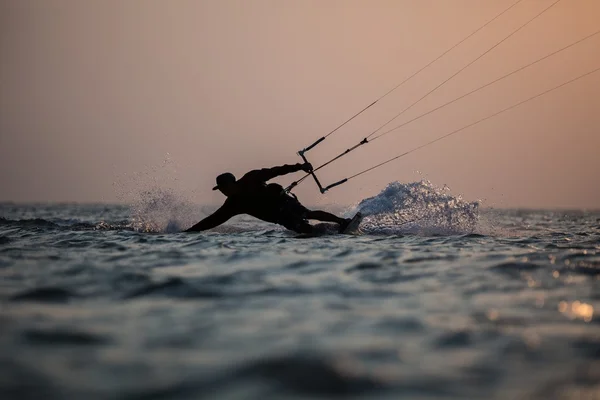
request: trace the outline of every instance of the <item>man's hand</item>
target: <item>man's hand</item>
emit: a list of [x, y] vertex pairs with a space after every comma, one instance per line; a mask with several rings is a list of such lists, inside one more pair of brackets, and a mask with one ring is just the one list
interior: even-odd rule
[[313, 168], [311, 164], [307, 162], [301, 165], [301, 168], [304, 172], [309, 173], [313, 171]]

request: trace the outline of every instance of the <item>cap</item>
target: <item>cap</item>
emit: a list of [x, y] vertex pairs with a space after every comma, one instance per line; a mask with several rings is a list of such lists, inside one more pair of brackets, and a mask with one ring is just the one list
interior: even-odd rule
[[236, 180], [235, 176], [231, 173], [227, 172], [228, 173], [219, 174], [221, 175], [217, 176], [216, 181], [217, 185], [211, 190], [215, 190], [219, 189], [219, 186], [224, 185], [230, 183], [234, 183]]

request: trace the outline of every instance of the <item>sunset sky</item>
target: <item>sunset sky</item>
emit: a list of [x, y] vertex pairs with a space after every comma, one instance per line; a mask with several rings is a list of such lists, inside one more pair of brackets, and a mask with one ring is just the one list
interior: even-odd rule
[[[517, 0], [299, 0], [207, 1], [185, 0], [0, 0], [0, 201], [122, 202], [122, 194], [157, 176], [170, 176], [157, 184], [175, 184], [199, 204], [219, 204], [224, 196], [211, 190], [216, 175], [227, 170], [238, 176], [251, 169], [301, 161], [295, 152], [312, 143], [501, 12]], [[346, 183], [323, 196], [309, 179], [297, 188], [298, 197], [307, 204], [350, 203], [374, 195], [391, 181], [411, 182], [426, 179], [470, 200], [482, 199], [487, 207], [600, 208], [600, 71]], [[569, 80], [600, 67], [600, 34], [358, 150], [319, 173], [323, 182], [339, 180]], [[391, 124], [390, 128], [600, 30], [600, 0], [564, 0], [489, 53]], [[525, 0], [307, 154], [316, 166], [354, 144], [512, 32], [556, 0]], [[302, 175], [295, 175], [279, 180], [285, 184]]]

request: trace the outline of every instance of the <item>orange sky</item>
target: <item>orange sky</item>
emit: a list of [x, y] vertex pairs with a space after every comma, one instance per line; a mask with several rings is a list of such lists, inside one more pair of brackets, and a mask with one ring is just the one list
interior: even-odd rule
[[[323, 135], [509, 6], [516, 0], [262, 1], [59, 0], [0, 0], [0, 201], [117, 201], [113, 182], [126, 174], [159, 166], [168, 152], [178, 166], [178, 183], [194, 191], [197, 203], [220, 203], [223, 196], [210, 190], [217, 174], [228, 170], [239, 176], [250, 169], [300, 161], [295, 152]], [[442, 187], [445, 183], [468, 200], [483, 199], [485, 205], [499, 207], [569, 207], [600, 208], [600, 156], [600, 73], [596, 73], [525, 105], [455, 135], [354, 180], [321, 196], [309, 180], [296, 193], [307, 203], [350, 203], [374, 194], [394, 179], [406, 182], [425, 178]], [[338, 180], [600, 66], [600, 35], [362, 148], [322, 172], [323, 182]], [[600, 2], [596, 0], [562, 0], [545, 14], [488, 54], [393, 123], [392, 127], [600, 29]], [[555, 0], [523, 0], [515, 8], [307, 154], [317, 165], [349, 147], [493, 45]]]

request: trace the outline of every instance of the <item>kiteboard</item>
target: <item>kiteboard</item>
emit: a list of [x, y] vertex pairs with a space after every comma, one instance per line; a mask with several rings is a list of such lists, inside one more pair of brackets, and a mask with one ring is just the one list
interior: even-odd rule
[[354, 215], [354, 216], [344, 230], [339, 233], [346, 234], [354, 234], [358, 232], [358, 229], [361, 222], [362, 222], [363, 218], [362, 214], [359, 212]]
[[327, 223], [321, 223], [313, 225], [314, 230], [313, 233], [307, 234], [300, 234], [295, 237], [297, 238], [312, 238], [321, 236], [326, 235], [334, 235], [338, 234], [351, 235], [355, 235], [360, 233], [359, 226], [362, 221], [363, 217], [361, 213], [357, 213], [343, 230], [344, 231], [339, 231], [339, 227], [337, 224]]

